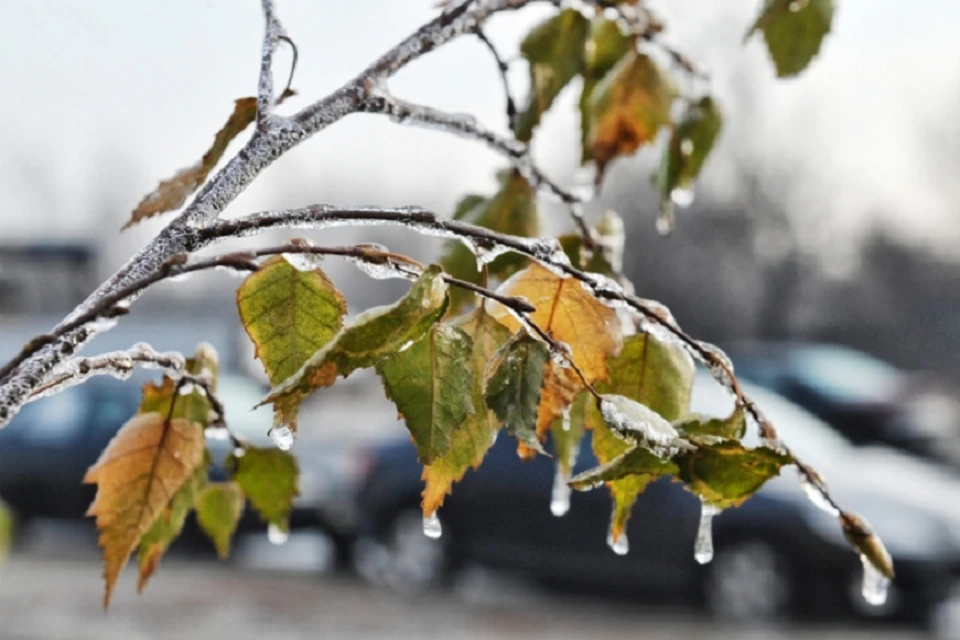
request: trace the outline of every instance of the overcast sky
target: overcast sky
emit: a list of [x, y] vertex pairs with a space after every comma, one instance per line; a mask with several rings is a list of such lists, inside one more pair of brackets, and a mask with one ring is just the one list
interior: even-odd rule
[[[112, 234], [141, 196], [174, 170], [197, 159], [232, 107], [232, 99], [252, 93], [256, 80], [261, 24], [258, 0], [103, 0], [81, 3], [68, 0], [8, 1], [0, 31], [0, 206], [0, 234], [7, 238], [88, 236], [103, 229]], [[796, 80], [776, 81], [759, 38], [742, 47], [742, 36], [761, 0], [663, 0], [653, 2], [669, 20], [667, 38], [712, 72], [714, 89], [725, 101], [728, 127], [720, 149], [711, 162], [702, 189], [724, 199], [737, 184], [731, 157], [788, 168], [792, 177], [783, 195], [794, 213], [816, 223], [813, 238], [861, 229], [866, 221], [878, 221], [948, 252], [956, 243], [960, 126], [954, 124], [960, 105], [960, 3], [955, 0], [839, 0], [834, 30], [813, 66]], [[281, 160], [231, 208], [231, 213], [315, 202], [421, 204], [447, 208], [463, 191], [489, 188], [499, 159], [476, 144], [438, 133], [403, 128], [380, 116], [351, 116]], [[292, 109], [331, 91], [435, 13], [434, 0], [276, 0], [282, 18], [300, 47], [301, 61], [295, 85], [302, 97], [290, 103]], [[476, 42], [466, 37], [408, 67], [391, 84], [395, 94], [451, 110], [471, 112], [496, 128], [504, 125], [502, 91], [491, 60]], [[576, 159], [575, 113], [563, 108], [549, 118], [536, 144], [548, 171], [569, 177]], [[509, 54], [525, 30], [549, 8], [540, 6], [495, 19], [490, 32]], [[130, 243], [144, 241], [158, 226], [151, 223], [128, 235]]]

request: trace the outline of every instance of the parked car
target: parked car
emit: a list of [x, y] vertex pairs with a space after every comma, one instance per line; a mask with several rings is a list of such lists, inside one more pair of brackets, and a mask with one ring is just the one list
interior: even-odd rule
[[816, 415], [856, 444], [884, 444], [918, 454], [960, 468], [960, 402], [938, 381], [928, 376], [906, 372], [862, 352], [839, 346], [821, 344], [745, 343], [728, 348], [740, 377], [772, 390], [796, 403]]
[[[960, 482], [917, 459], [886, 448], [856, 448], [814, 416], [773, 393], [744, 384], [795, 450], [824, 474], [840, 503], [864, 515], [881, 535], [896, 560], [897, 577], [885, 607], [867, 608], [860, 595], [861, 564], [844, 539], [836, 519], [815, 507], [805, 496], [795, 472], [788, 468], [741, 507], [725, 511], [714, 519], [715, 558], [704, 567], [694, 562], [693, 549], [700, 516], [700, 501], [668, 478], [652, 483], [637, 501], [629, 527], [630, 552], [622, 558], [605, 545], [611, 505], [608, 493], [603, 489], [573, 494], [570, 512], [560, 519], [551, 515], [550, 500], [554, 472], [553, 461], [541, 456], [526, 464], [518, 460], [512, 439], [501, 435], [478, 471], [469, 471], [440, 509], [443, 537], [433, 541], [422, 534], [420, 467], [409, 438], [402, 436], [371, 451], [374, 462], [358, 498], [364, 515], [357, 561], [366, 572], [378, 571], [405, 589], [437, 583], [469, 562], [606, 591], [702, 602], [716, 615], [738, 618], [775, 618], [793, 613], [818, 614], [864, 612], [919, 621], [928, 620], [950, 594], [960, 570]], [[711, 381], [701, 377], [695, 387], [692, 410], [719, 416], [730, 412], [732, 400]], [[577, 471], [596, 465], [588, 434], [581, 447]]]

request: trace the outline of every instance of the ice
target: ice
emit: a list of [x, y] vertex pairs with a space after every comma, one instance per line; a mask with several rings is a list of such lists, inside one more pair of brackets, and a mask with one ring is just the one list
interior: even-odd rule
[[675, 219], [675, 214], [672, 201], [666, 201], [661, 204], [660, 212], [656, 221], [656, 229], [661, 236], [667, 236], [673, 231]]
[[677, 206], [683, 208], [687, 208], [693, 204], [695, 197], [692, 189], [679, 187], [671, 190], [670, 197], [671, 201]]
[[562, 517], [569, 511], [570, 507], [571, 489], [568, 484], [570, 477], [569, 472], [564, 470], [563, 466], [558, 460], [553, 484], [550, 508], [553, 515], [557, 517]]
[[788, 5], [789, 11], [795, 13], [800, 11], [806, 7], [810, 0], [794, 0]]
[[230, 266], [217, 266], [213, 269], [219, 273], [223, 273], [231, 277], [238, 278], [246, 278], [250, 272], [246, 270], [240, 269], [235, 268]]
[[622, 271], [625, 242], [625, 225], [619, 214], [609, 208], [603, 214], [596, 225], [598, 240], [604, 252], [606, 258], [616, 273]]
[[273, 545], [283, 545], [289, 538], [289, 532], [283, 528], [273, 523], [269, 523], [267, 531], [268, 539]]
[[695, 146], [692, 140], [688, 138], [684, 138], [680, 144], [680, 152], [685, 156], [689, 156], [695, 151]]
[[602, 394], [601, 398], [600, 409], [605, 422], [622, 438], [632, 442], [664, 446], [675, 442], [679, 438], [676, 430], [670, 423], [657, 413], [642, 404], [624, 396], [615, 394]]
[[821, 488], [809, 480], [803, 472], [798, 469], [798, 473], [803, 490], [810, 501], [818, 508], [834, 516], [840, 516], [839, 510], [833, 505], [829, 501]]
[[225, 441], [229, 440], [229, 432], [226, 428], [220, 427], [209, 427], [205, 429], [205, 436], [210, 439], [216, 441]]
[[713, 518], [721, 512], [719, 508], [705, 501], [701, 497], [701, 516], [694, 548], [694, 557], [699, 564], [707, 564], [713, 559], [714, 551], [712, 529]]
[[174, 282], [178, 283], [188, 281], [193, 274], [193, 272], [183, 272], [172, 275], [167, 278], [170, 282]]
[[511, 251], [511, 248], [501, 245], [496, 245], [491, 248], [479, 248], [476, 254], [477, 263], [479, 268], [492, 262], [502, 255]]
[[423, 531], [425, 536], [434, 540], [439, 539], [442, 535], [442, 526], [437, 514], [435, 511], [423, 517]]
[[625, 531], [615, 538], [613, 532], [613, 526], [611, 522], [610, 530], [608, 531], [607, 544], [617, 555], [624, 556], [629, 552], [629, 541]]
[[866, 555], [860, 553], [860, 557], [863, 568], [863, 575], [861, 592], [864, 599], [868, 604], [875, 606], [881, 606], [885, 604], [887, 599], [890, 583], [890, 579], [883, 575], [872, 563]]
[[322, 266], [323, 256], [319, 254], [303, 253], [282, 253], [284, 259], [299, 271], [308, 272], [316, 270]]
[[269, 434], [274, 444], [281, 450], [286, 451], [290, 450], [294, 443], [295, 439], [295, 435], [292, 429], [287, 425], [278, 425], [270, 429]]
[[241, 446], [239, 446], [234, 448], [233, 452], [233, 456], [236, 458], [240, 458], [244, 456], [246, 452], [245, 448]]

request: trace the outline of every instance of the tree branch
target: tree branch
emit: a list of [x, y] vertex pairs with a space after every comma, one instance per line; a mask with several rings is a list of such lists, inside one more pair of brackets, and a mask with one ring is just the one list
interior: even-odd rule
[[494, 58], [498, 68], [504, 90], [506, 103], [506, 112], [508, 124], [512, 130], [515, 126], [518, 113], [515, 101], [514, 101], [507, 74], [509, 70], [509, 65], [501, 56], [493, 43], [489, 39], [481, 28], [477, 27], [475, 30], [475, 34], [478, 38], [487, 48]]
[[270, 111], [274, 102], [273, 75], [272, 71], [273, 55], [281, 38], [287, 38], [284, 29], [276, 16], [272, 0], [261, 0], [262, 10], [265, 21], [257, 99], [258, 106], [257, 115], [257, 127], [259, 131], [266, 131], [270, 115]]

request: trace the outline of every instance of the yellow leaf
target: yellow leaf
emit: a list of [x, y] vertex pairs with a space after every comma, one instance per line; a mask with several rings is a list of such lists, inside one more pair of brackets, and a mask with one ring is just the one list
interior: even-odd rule
[[97, 494], [86, 515], [96, 516], [105, 566], [104, 575], [106, 586], [104, 606], [108, 606], [118, 575], [142, 537], [202, 462], [204, 451], [204, 433], [198, 424], [186, 419], [167, 420], [160, 413], [142, 413], [131, 418], [110, 442], [96, 463], [87, 472], [83, 482], [98, 484]]

